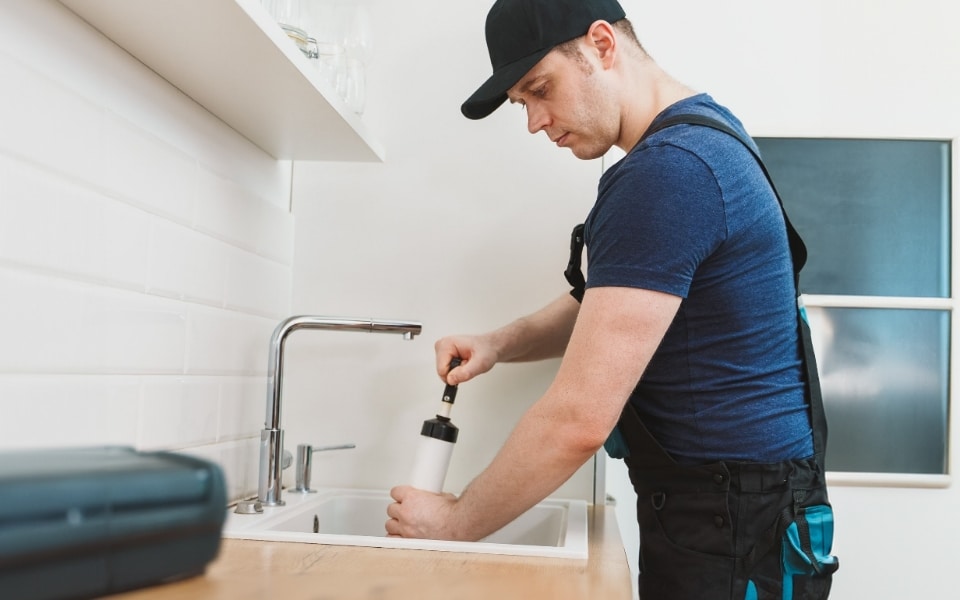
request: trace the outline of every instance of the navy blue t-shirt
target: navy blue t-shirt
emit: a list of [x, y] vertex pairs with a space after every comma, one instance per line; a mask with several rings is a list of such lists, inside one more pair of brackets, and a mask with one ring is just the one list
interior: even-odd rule
[[[668, 293], [682, 298], [678, 312], [630, 399], [653, 436], [679, 463], [692, 464], [716, 460], [772, 462], [813, 455], [811, 426], [805, 399], [792, 264], [781, 207], [751, 153], [734, 137], [704, 126], [680, 125], [663, 129], [643, 140], [601, 177], [597, 202], [586, 220], [587, 288], [610, 286], [640, 288]], [[685, 112], [712, 117], [743, 133], [743, 125], [727, 110], [702, 93], [669, 106], [654, 121]]]

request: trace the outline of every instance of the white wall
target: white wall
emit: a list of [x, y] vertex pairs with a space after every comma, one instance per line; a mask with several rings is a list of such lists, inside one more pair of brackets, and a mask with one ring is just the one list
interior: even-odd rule
[[[355, 441], [361, 444], [350, 463], [343, 455], [318, 463], [315, 478], [340, 481], [356, 478], [373, 483], [402, 480], [418, 423], [429, 415], [442, 387], [432, 373], [432, 340], [450, 332], [484, 330], [534, 308], [563, 290], [562, 271], [569, 229], [591, 206], [600, 165], [580, 162], [526, 132], [520, 109], [508, 106], [478, 124], [461, 118], [458, 107], [488, 71], [481, 26], [490, 0], [460, 2], [455, 19], [441, 0], [421, 0], [413, 4], [372, 1], [377, 46], [366, 119], [389, 150], [383, 165], [296, 164], [293, 207], [298, 220], [293, 311], [421, 318], [426, 338], [408, 344], [394, 340], [321, 341], [322, 334], [301, 338], [291, 356], [289, 433], [321, 443]], [[769, 2], [760, 0], [668, 2], [622, 1], [648, 51], [678, 78], [736, 110], [754, 135], [957, 137], [960, 132], [959, 7], [946, 0]], [[960, 557], [954, 541], [960, 534], [958, 489], [834, 486], [831, 493], [838, 519], [835, 549], [842, 559], [832, 598], [913, 598], [921, 588], [928, 597], [954, 597], [948, 574]], [[499, 367], [482, 381], [463, 386], [453, 415], [464, 437], [453, 462], [451, 490], [468, 481], [489, 459], [514, 418], [546, 386], [555, 365]], [[609, 490], [615, 495], [630, 559], [635, 561], [637, 543], [632, 518], [634, 498], [619, 463], [610, 462]], [[365, 355], [371, 361], [364, 368], [355, 365]]]
[[289, 312], [293, 250], [293, 218], [289, 211], [290, 163], [276, 162], [55, 1], [0, 2], [0, 297], [0, 449], [121, 443], [139, 448], [183, 450], [216, 460], [225, 467], [231, 497], [256, 489], [256, 447], [263, 422], [267, 341], [275, 323]]

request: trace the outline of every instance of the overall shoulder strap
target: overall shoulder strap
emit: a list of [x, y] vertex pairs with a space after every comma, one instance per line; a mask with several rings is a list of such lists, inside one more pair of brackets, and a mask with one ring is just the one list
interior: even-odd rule
[[738, 132], [721, 121], [706, 116], [695, 114], [681, 114], [669, 117], [657, 123], [646, 131], [641, 141], [656, 132], [675, 125], [686, 124], [705, 126], [725, 133], [741, 142], [744, 147], [748, 149], [758, 163], [775, 194], [782, 211], [787, 230], [789, 244], [793, 262], [794, 277], [798, 296], [799, 294], [799, 274], [807, 259], [807, 249], [802, 239], [793, 226], [786, 213], [780, 195], [761, 158], [754, 149], [753, 144]]
[[[792, 259], [796, 296], [800, 297], [799, 278], [800, 272], [807, 260], [807, 249], [802, 239], [789, 220], [779, 193], [765, 165], [750, 140], [723, 122], [706, 116], [695, 114], [679, 114], [667, 118], [650, 127], [640, 141], [656, 132], [675, 125], [686, 124], [709, 127], [727, 134], [738, 140], [753, 156], [762, 170], [779, 203], [786, 227]], [[798, 318], [807, 382], [814, 442], [815, 460], [823, 470], [827, 441], [827, 425], [817, 367], [809, 326], [804, 308], [798, 305]]]

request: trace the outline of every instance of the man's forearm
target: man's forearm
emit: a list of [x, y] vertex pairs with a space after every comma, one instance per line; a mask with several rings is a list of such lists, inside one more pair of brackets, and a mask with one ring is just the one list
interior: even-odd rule
[[503, 327], [486, 335], [498, 352], [498, 362], [523, 362], [562, 357], [569, 341], [579, 310], [579, 303], [567, 293], [536, 312], [520, 318]]
[[455, 526], [457, 539], [478, 540], [501, 528], [558, 488], [598, 451], [599, 447], [593, 440], [585, 440], [575, 421], [558, 422], [556, 416], [547, 414], [542, 405], [535, 407], [525, 415], [493, 461], [463, 492], [457, 502], [456, 512], [460, 515]]

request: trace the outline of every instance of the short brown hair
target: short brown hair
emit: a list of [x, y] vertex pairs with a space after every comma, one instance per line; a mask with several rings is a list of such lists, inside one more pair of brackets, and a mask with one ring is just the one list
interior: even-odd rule
[[[629, 41], [633, 43], [641, 52], [646, 53], [642, 45], [639, 41], [631, 22], [626, 18], [622, 18], [611, 25], [616, 30]], [[579, 38], [576, 38], [557, 45], [555, 49], [579, 63], [584, 61], [578, 45]]]

